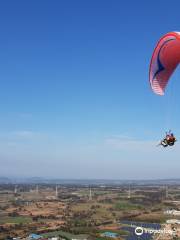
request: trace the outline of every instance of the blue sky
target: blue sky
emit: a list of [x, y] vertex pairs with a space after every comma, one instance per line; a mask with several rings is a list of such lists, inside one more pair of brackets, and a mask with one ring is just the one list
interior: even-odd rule
[[180, 137], [180, 131], [179, 127], [180, 117], [178, 106], [180, 99], [178, 94], [180, 87], [180, 72], [178, 68], [173, 76], [164, 97], [156, 96], [151, 92], [148, 81], [148, 71], [151, 55], [157, 41], [162, 35], [170, 31], [180, 31], [179, 1], [175, 0], [171, 3], [167, 1], [136, 1], [100, 0], [83, 1], [79, 0], [55, 1], [46, 0], [32, 1], [6, 1], [0, 3], [0, 85], [0, 176], [36, 176], [68, 178], [114, 178], [118, 179], [149, 178], [166, 178], [179, 177], [180, 164], [178, 160], [180, 148], [179, 143], [172, 149], [163, 149], [154, 147], [166, 130], [170, 128]]

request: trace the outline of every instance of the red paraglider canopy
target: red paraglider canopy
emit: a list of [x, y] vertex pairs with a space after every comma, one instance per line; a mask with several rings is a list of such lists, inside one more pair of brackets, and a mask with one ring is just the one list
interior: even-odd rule
[[170, 77], [180, 62], [180, 32], [170, 32], [163, 36], [159, 41], [153, 53], [151, 60], [149, 72], [149, 79], [151, 86], [151, 87], [155, 94], [163, 95], [165, 89]]

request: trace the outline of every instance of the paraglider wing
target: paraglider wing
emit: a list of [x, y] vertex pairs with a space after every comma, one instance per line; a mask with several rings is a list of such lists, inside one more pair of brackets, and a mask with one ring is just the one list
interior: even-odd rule
[[149, 78], [150, 84], [152, 89], [156, 94], [163, 95], [167, 84], [173, 72], [176, 68], [177, 66], [180, 62], [180, 32], [170, 32], [162, 37], [159, 41], [153, 53], [151, 60], [149, 72]]

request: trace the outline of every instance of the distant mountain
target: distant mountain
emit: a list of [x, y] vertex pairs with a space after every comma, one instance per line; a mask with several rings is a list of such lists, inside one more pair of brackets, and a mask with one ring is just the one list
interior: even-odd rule
[[11, 183], [11, 179], [10, 179], [6, 177], [0, 177], [0, 183], [5, 183], [3, 184]]
[[60, 184], [79, 185], [139, 185], [143, 186], [150, 185], [180, 185], [180, 179], [164, 179], [144, 180], [118, 180], [98, 179], [63, 179], [57, 178], [55, 179], [38, 177], [24, 178], [22, 178], [0, 177], [0, 183], [3, 184], [11, 183], [18, 184]]

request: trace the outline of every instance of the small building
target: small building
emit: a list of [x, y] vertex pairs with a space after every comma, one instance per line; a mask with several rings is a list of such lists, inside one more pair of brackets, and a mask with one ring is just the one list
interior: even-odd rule
[[170, 219], [166, 221], [166, 223], [171, 224], [180, 224], [180, 220], [176, 219]]
[[180, 216], [180, 211], [176, 210], [172, 209], [174, 210], [167, 210], [163, 213], [165, 214], [177, 216]]
[[118, 236], [118, 233], [110, 232], [105, 232], [101, 234], [101, 236], [111, 238], [118, 238], [119, 234]]
[[34, 234], [30, 234], [28, 238], [28, 240], [36, 240], [44, 238], [40, 235]]

